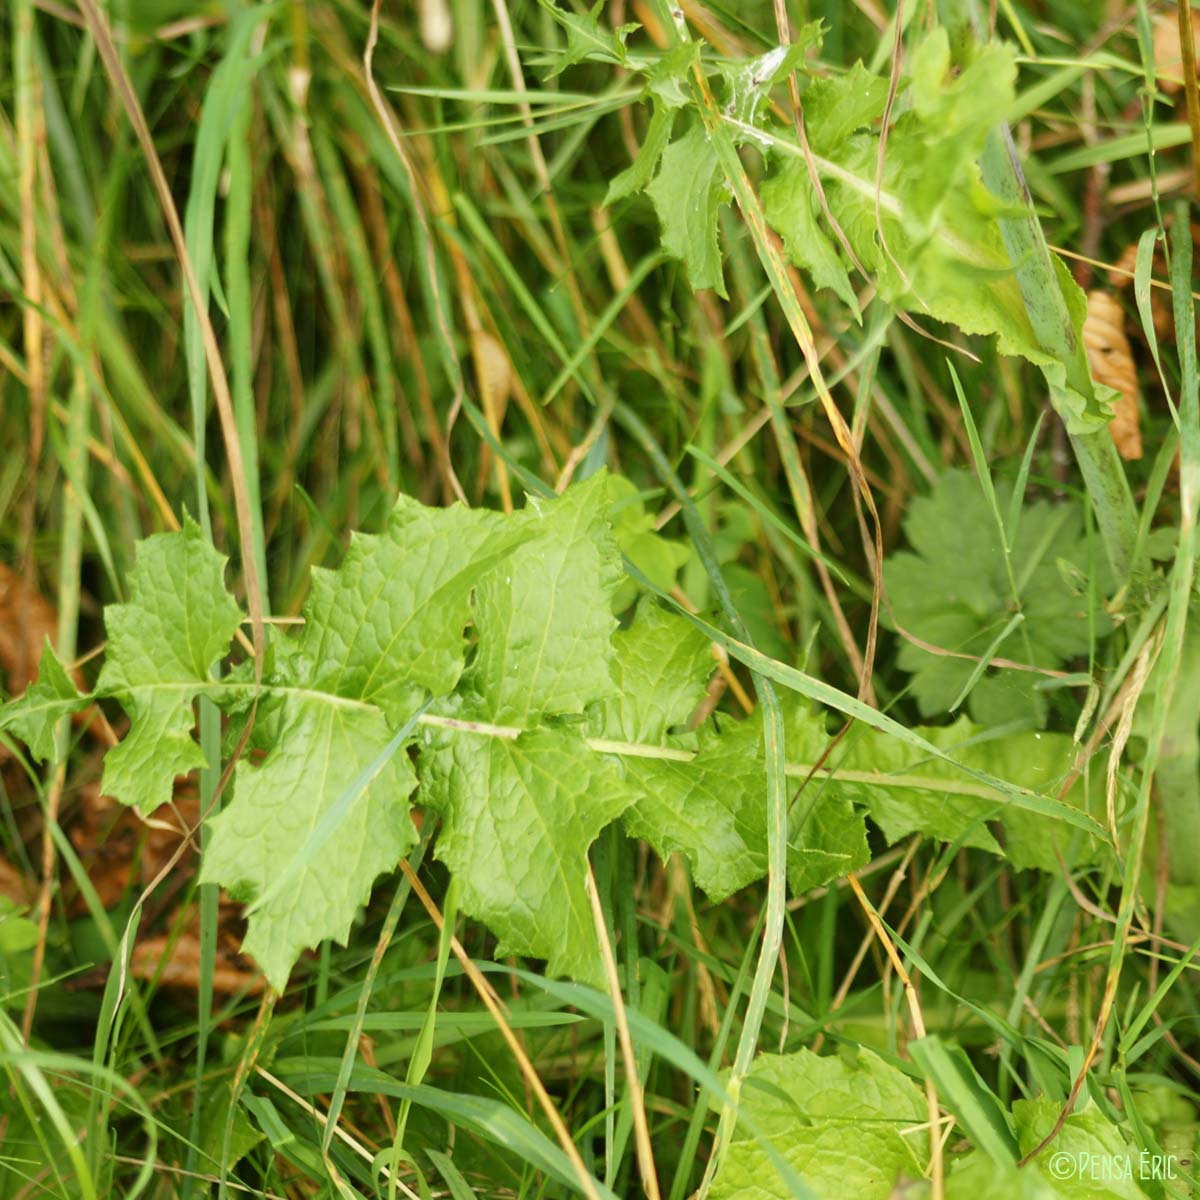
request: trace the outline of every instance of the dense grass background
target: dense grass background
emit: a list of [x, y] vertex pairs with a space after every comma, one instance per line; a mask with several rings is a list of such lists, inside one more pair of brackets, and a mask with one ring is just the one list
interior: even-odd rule
[[[608, 64], [584, 62], [548, 77], [563, 30], [539, 4], [454, 0], [382, 5], [371, 85], [364, 61], [371, 10], [357, 0], [243, 4], [113, 0], [106, 15], [177, 208], [223, 358], [246, 467], [254, 555], [274, 619], [297, 616], [314, 566], [336, 564], [351, 529], [378, 530], [398, 490], [431, 502], [519, 508], [522, 489], [464, 412], [462, 396], [480, 408], [510, 460], [556, 486], [599, 461], [631, 478], [666, 536], [687, 541], [644, 447], [612, 417], [618, 400], [632, 408], [693, 491], [744, 619], [764, 651], [856, 692], [872, 593], [847, 464], [814, 397], [801, 355], [733, 207], [722, 214], [730, 300], [695, 292], [660, 248], [657, 221], [644, 198], [602, 206], [609, 179], [629, 164], [646, 130], [636, 82]], [[0, 1063], [0, 1196], [130, 1195], [150, 1162], [149, 1195], [313, 1195], [345, 1194], [560, 1196], [568, 1189], [534, 1165], [518, 1127], [480, 1122], [470, 1098], [500, 1099], [544, 1126], [502, 1037], [454, 958], [439, 966], [439, 931], [403, 876], [381, 885], [347, 948], [327, 945], [297, 968], [285, 996], [265, 998], [251, 964], [237, 958], [238, 911], [195, 883], [196, 848], [184, 842], [213, 778], [180, 786], [173, 812], [143, 824], [99, 796], [100, 759], [111, 729], [76, 726], [61, 766], [34, 771], [11, 742], [0, 747]], [[71, 4], [12, 0], [0, 21], [0, 445], [0, 647], [10, 695], [25, 687], [44, 634], [90, 680], [103, 638], [102, 606], [121, 598], [136, 539], [199, 516], [242, 582], [232, 472], [162, 203], [103, 57]], [[1116, 929], [1120, 987], [1091, 1078], [1140, 1145], [1192, 1146], [1200, 1069], [1194, 968], [1162, 931], [1152, 887], [1130, 926], [1117, 923], [1120, 875], [1019, 873], [984, 852], [880, 839], [860, 887], [937, 977], [915, 969], [925, 1027], [961, 1047], [1001, 1099], [1038, 1091], [1048, 1043], [1079, 1067], [1101, 1015]], [[1052, 0], [998, 5], [997, 33], [1022, 47], [1016, 135], [1046, 232], [1085, 284], [1109, 291], [1125, 315], [1142, 384], [1142, 458], [1125, 464], [1149, 536], [1179, 525], [1176, 434], [1129, 283], [1136, 240], [1192, 188], [1191, 126], [1170, 70], [1150, 107], [1144, 50], [1175, 9]], [[754, 963], [764, 887], [709, 906], [684, 871], [612, 831], [595, 850], [629, 1004], [717, 1069], [732, 1061]], [[798, 294], [838, 401], [853, 424], [889, 554], [903, 545], [901, 519], [948, 467], [972, 468], [970, 440], [941, 347], [874, 304], [860, 325], [797, 278]], [[867, 1044], [899, 1057], [913, 1031], [902, 987], [844, 880], [791, 903], [759, 1048]], [[496, 976], [517, 1033], [591, 1170], [620, 1196], [639, 1194], [631, 1109], [613, 1027], [532, 976]], [[1036, 371], [977, 342], [953, 360], [995, 478], [1014, 480], [1032, 438], [1028, 495], [1057, 502], [1083, 489]], [[652, 1145], [665, 1196], [681, 1200], [699, 1187], [717, 1116], [645, 1028], [638, 1032]], [[888, 67], [891, 4], [859, 0], [788, 6], [827, 25], [822, 62]], [[748, 57], [778, 42], [773, 4], [685, 2], [684, 14], [717, 55]], [[1139, 595], [1127, 626], [1073, 666], [1103, 683], [1159, 629]], [[872, 684], [877, 704], [911, 725], [919, 720], [894, 634], [883, 630]], [[357, 1048], [354, 1088], [297, 1096], [276, 1064], [328, 1072], [350, 1037]], [[1094, 697], [1081, 683], [1048, 694], [1050, 728], [1070, 733]], [[1188, 379], [1166, 306], [1152, 343], [1173, 394]], [[615, 0], [600, 19], [643, 23], [630, 45], [654, 46], [658, 9]], [[710, 608], [709, 582], [692, 554], [678, 580], [691, 605]], [[400, 1084], [419, 1053], [431, 1052], [424, 1094], [390, 1092], [378, 1070]], [[781, 525], [835, 561], [841, 578], [827, 585]], [[457, 936], [482, 964], [495, 948], [483, 927], [463, 921]], [[123, 1004], [111, 966], [127, 930], [134, 950]], [[377, 1184], [371, 1162], [400, 1139], [408, 1159]], [[736, 713], [750, 678], [732, 667], [721, 704]], [[1144, 731], [1136, 731], [1119, 770], [1133, 787]], [[1177, 688], [1200, 696], [1200, 666], [1189, 656]], [[445, 873], [430, 860], [418, 872], [437, 901]], [[785, 437], [771, 427], [768, 394], [786, 402]], [[736, 489], [688, 448], [728, 466]], [[326, 1134], [331, 1093], [341, 1102], [334, 1137]], [[1101, 773], [1116, 725], [1094, 746]]]

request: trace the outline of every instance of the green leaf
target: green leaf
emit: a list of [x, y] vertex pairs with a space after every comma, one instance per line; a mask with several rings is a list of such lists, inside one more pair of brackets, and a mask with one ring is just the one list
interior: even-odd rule
[[17, 955], [36, 946], [40, 940], [37, 922], [29, 919], [24, 914], [25, 910], [6, 895], [0, 895], [0, 963], [5, 955]]
[[[346, 943], [355, 913], [368, 897], [376, 876], [393, 868], [417, 841], [407, 800], [417, 781], [403, 752], [387, 754], [394, 733], [381, 712], [368, 706], [331, 703], [329, 697], [295, 695], [282, 698], [274, 715], [274, 747], [259, 766], [240, 759], [235, 769], [233, 802], [210, 822], [212, 839], [203, 858], [201, 880], [224, 885], [233, 897], [249, 901], [262, 900], [282, 870], [290, 871], [288, 887], [272, 894], [251, 914], [243, 950], [256, 959], [274, 988], [282, 990], [299, 952], [329, 937]], [[348, 803], [315, 856], [297, 866], [295, 862], [324, 816], [344, 795]]]
[[47, 637], [43, 647], [37, 678], [27, 688], [24, 695], [0, 708], [0, 729], [10, 729], [28, 745], [31, 755], [40, 762], [53, 757], [55, 728], [61, 718], [88, 707], [89, 699], [79, 693]]
[[888, 85], [886, 80], [866, 70], [860, 60], [842, 75], [812, 79], [804, 94], [803, 105], [806, 129], [812, 149], [823, 156], [832, 153], [849, 137], [881, 117], [886, 104]]
[[689, 281], [694, 289], [711, 288], [726, 299], [718, 234], [718, 210], [728, 197], [716, 153], [702, 126], [696, 122], [683, 137], [672, 142], [662, 154], [658, 173], [646, 190], [653, 203], [661, 224], [663, 247], [670, 255], [683, 261]]
[[[674, 852], [687, 856], [695, 881], [713, 901], [719, 901], [765, 875], [767, 840], [761, 718], [757, 715], [740, 722], [723, 715], [693, 733], [671, 731], [684, 723], [704, 695], [704, 685], [713, 668], [710, 643], [690, 623], [668, 612], [648, 597], [641, 600], [630, 628], [615, 635], [613, 673], [619, 695], [591, 710], [592, 732], [612, 741], [637, 743], [646, 748], [645, 755], [621, 754], [617, 766], [634, 800], [623, 817], [627, 832], [650, 843], [664, 861]], [[864, 864], [869, 858], [863, 821], [846, 799], [815, 784], [794, 808], [789, 840], [789, 882], [796, 893], [824, 883]], [[786, 742], [791, 755], [818, 757], [826, 736], [819, 722], [803, 704], [788, 704]]]
[[[1023, 356], [1041, 366], [1051, 362], [1034, 333], [997, 219], [1002, 206], [983, 186], [977, 162], [990, 129], [1012, 100], [1015, 66], [1011, 49], [999, 44], [987, 45], [958, 75], [952, 70], [946, 33], [938, 28], [916, 46], [895, 108], [900, 114], [889, 128], [882, 177], [878, 175], [879, 132], [857, 132], [881, 115], [887, 83], [858, 68], [840, 80], [814, 81], [805, 102], [806, 126], [829, 207], [860, 261], [875, 278], [880, 296], [888, 303], [950, 323], [971, 334], [997, 336], [1000, 353]], [[797, 147], [789, 153], [776, 144], [764, 193], [771, 196], [773, 179], [783, 179], [772, 199], [770, 220], [787, 240], [795, 261], [810, 270], [819, 286], [834, 287], [838, 276], [828, 252], [833, 243], [823, 243], [808, 231], [815, 198]], [[775, 135], [790, 142], [790, 130]]]
[[435, 853], [462, 883], [461, 908], [487, 923], [500, 940], [497, 955], [518, 954], [547, 959], [547, 971], [602, 987], [604, 978], [591, 907], [585, 888], [588, 849], [600, 831], [626, 809], [631, 799], [609, 759], [592, 753], [577, 734], [536, 729], [513, 738], [427, 731], [422, 748], [422, 799], [441, 812], [444, 821]]
[[957, 203], [952, 189], [964, 179], [964, 169], [977, 162], [986, 137], [997, 121], [999, 101], [1012, 102], [1017, 71], [1013, 48], [996, 41], [982, 47], [962, 70], [952, 64], [948, 32], [939, 26], [917, 45], [910, 64], [909, 111], [898, 119], [887, 143], [889, 165], [898, 169], [918, 162], [923, 166], [919, 174], [905, 180], [906, 216], [911, 223], [914, 217], [928, 228], [941, 211]]
[[[1060, 835], [1041, 817], [1015, 805], [944, 760], [933, 757], [877, 731], [856, 726], [848, 737], [845, 752], [838, 760], [830, 786], [849, 799], [863, 805], [891, 844], [912, 833], [1004, 854], [1018, 868], [1059, 869], [1055, 849], [1067, 860], [1072, 834], [1063, 828]], [[1030, 732], [996, 736], [962, 717], [950, 727], [921, 727], [915, 732], [965, 766], [1043, 794], [1053, 794], [1074, 763], [1076, 746], [1067, 735]], [[1064, 799], [1078, 808], [1084, 804], [1084, 784], [1078, 781]], [[987, 821], [997, 821], [1004, 829], [1004, 851], [988, 828]]]
[[446, 695], [459, 683], [466, 651], [464, 636], [476, 584], [538, 530], [536, 522], [461, 508], [429, 509], [401, 496], [382, 535], [356, 537], [337, 571], [315, 571], [304, 631], [298, 640], [277, 639], [267, 692], [256, 719], [253, 748], [266, 751], [260, 766], [241, 759], [235, 771], [232, 803], [212, 822], [213, 834], [201, 875], [253, 904], [245, 946], [279, 989], [300, 951], [330, 937], [344, 940], [377, 875], [392, 868], [416, 841], [407, 801], [416, 781], [397, 735], [427, 695]]
[[[975, 48], [966, 62], [954, 62], [946, 30], [937, 27], [913, 46], [907, 77], [901, 79], [880, 172], [880, 118], [887, 103], [889, 81], [856, 64], [842, 76], [802, 79], [804, 126], [829, 212], [884, 302], [952, 324], [969, 334], [996, 337], [998, 350], [1047, 368], [1056, 362], [1036, 336], [998, 219], [1011, 209], [985, 188], [978, 163], [991, 129], [1013, 105], [1016, 64], [1013, 49], [999, 42]], [[817, 218], [822, 209], [792, 128], [771, 119], [764, 101], [771, 85], [790, 69], [805, 73], [805, 44], [741, 62], [716, 64], [726, 81], [721, 111], [733, 144], [765, 149], [769, 169], [760, 189], [765, 218], [781, 236], [790, 259], [811, 274], [817, 287], [832, 290], [858, 315], [848, 273], [850, 258]], [[683, 262], [693, 288], [713, 287], [724, 296], [717, 213], [726, 196], [723, 170], [702, 126], [697, 123], [660, 153], [664, 126], [656, 116], [646, 155], [621, 177], [617, 194], [626, 195], [642, 185], [656, 159], [661, 165], [648, 191], [659, 216], [664, 249]], [[658, 65], [629, 61], [647, 74], [647, 92], [659, 106], [685, 107], [693, 102], [685, 81], [693, 61], [676, 48]], [[1080, 336], [1085, 307], [1082, 293], [1058, 259], [1054, 259], [1076, 336]], [[1059, 399], [1081, 405], [1075, 425], [1092, 427], [1107, 418], [1103, 405], [1064, 393]], [[797, 40], [813, 46], [821, 40], [816, 22]]]
[[306, 627], [299, 652], [307, 662], [296, 670], [310, 688], [376, 705], [395, 724], [407, 718], [426, 694], [443, 695], [453, 690], [463, 669], [465, 652], [464, 630], [470, 618], [470, 596], [481, 574], [506, 557], [529, 533], [529, 528], [491, 512], [462, 508], [431, 509], [401, 495], [381, 536], [355, 535], [338, 570], [313, 569], [311, 594], [305, 608]]
[[[936, 759], [885, 734], [857, 726], [849, 734], [831, 785], [845, 796], [865, 806], [875, 824], [881, 829], [890, 845], [915, 832], [945, 841], [988, 850], [999, 855], [1001, 851], [985, 822], [1003, 799], [942, 759]], [[920, 729], [921, 736], [958, 758], [977, 729], [964, 718], [951, 727]]]
[[638, 23], [626, 23], [611, 31], [601, 27], [599, 20], [605, 0], [598, 0], [586, 16], [562, 10], [548, 0], [541, 0], [541, 5], [566, 32], [567, 46], [556, 55], [556, 63], [547, 78], [554, 78], [569, 66], [585, 61], [592, 60], [624, 65], [628, 56], [624, 45], [630, 33], [641, 27]]
[[[1014, 614], [1014, 600], [996, 525], [978, 481], [964, 471], [948, 471], [929, 495], [912, 501], [903, 524], [911, 550], [892, 554], [885, 563], [884, 577], [896, 622], [912, 635], [942, 649], [968, 655], [982, 656]], [[1010, 556], [1025, 619], [995, 650], [995, 656], [1053, 670], [1089, 649], [1092, 636], [1108, 632], [1110, 622], [1100, 605], [1089, 615], [1088, 598], [1070, 579], [1096, 577], [1097, 601], [1104, 593], [1108, 578], [1101, 565], [1090, 566], [1081, 513], [1076, 505], [1039, 502], [1025, 505]], [[1032, 715], [1045, 722], [1045, 699], [1034, 687], [1040, 677], [1034, 672], [992, 668], [970, 693], [969, 710], [979, 723], [994, 725], [1026, 720]], [[937, 655], [905, 639], [900, 648], [899, 666], [912, 674], [911, 686], [923, 716], [945, 712], [958, 696], [976, 665], [970, 659]], [[1001, 480], [995, 488], [1002, 512], [1008, 505], [1012, 487]]]
[[686, 107], [691, 101], [690, 79], [695, 65], [701, 59], [702, 43], [689, 40], [675, 46], [648, 64], [645, 71], [646, 85], [646, 94], [656, 102], [674, 110]]
[[831, 236], [826, 234], [819, 221], [819, 200], [802, 159], [788, 158], [761, 187], [761, 199], [766, 219], [782, 238], [787, 255], [794, 264], [809, 272], [818, 287], [832, 289], [850, 309], [856, 320], [861, 320], [861, 313], [847, 270]]
[[[922, 1092], [909, 1078], [868, 1049], [842, 1057], [820, 1057], [805, 1049], [791, 1055], [762, 1055], [757, 1058], [741, 1089], [740, 1110], [756, 1123], [782, 1157], [822, 1200], [839, 1200], [850, 1195], [859, 1200], [888, 1200], [904, 1182], [923, 1178], [928, 1157], [927, 1110]], [[764, 1147], [739, 1127], [720, 1167], [711, 1194], [713, 1200], [785, 1200], [792, 1194], [770, 1161]]]
[[715, 669], [710, 644], [695, 627], [661, 607], [651, 596], [642, 596], [629, 628], [616, 633], [613, 638], [612, 676], [615, 694], [595, 705], [591, 713], [592, 726], [597, 735], [633, 742], [659, 745], [673, 728], [684, 725], [704, 694], [706, 681]]
[[800, 803], [794, 804], [789, 834], [788, 861], [788, 883], [793, 894], [798, 895], [847, 875], [865, 865], [871, 858], [864, 820], [847, 798], [836, 791], [821, 789], [815, 782], [808, 784], [814, 794], [806, 807], [804, 793], [800, 794]]
[[1003, 1166], [981, 1151], [973, 1151], [953, 1163], [946, 1179], [945, 1200], [1064, 1200], [1064, 1193], [1052, 1182], [1044, 1176], [1028, 1170]]
[[[690, 551], [686, 543], [666, 538], [654, 531], [654, 517], [648, 512], [635, 484], [624, 476], [609, 475], [610, 516], [615, 540], [621, 553], [658, 589], [669, 592], [675, 585], [678, 572], [690, 558]], [[625, 575], [614, 597], [612, 610], [616, 613], [624, 612], [643, 589], [631, 575]]]
[[443, 812], [444, 824], [436, 852], [461, 881], [463, 910], [489, 923], [505, 951], [547, 958], [550, 970], [599, 984], [603, 978], [585, 884], [588, 848], [602, 828], [626, 809], [631, 799], [611, 762], [586, 748], [578, 731], [555, 719], [582, 714], [585, 706], [617, 695], [612, 673], [612, 597], [623, 576], [609, 518], [608, 476], [601, 471], [553, 502], [531, 498], [526, 510], [509, 521], [526, 536], [503, 563], [484, 574], [475, 591], [474, 621], [478, 636], [476, 656], [466, 680], [467, 703], [445, 706], [457, 717], [529, 729], [516, 738], [463, 732], [428, 734], [422, 752], [423, 800]]
[[[1064, 364], [1053, 362], [1042, 367], [1054, 409], [1061, 417], [1068, 432], [1075, 436], [1091, 434], [1103, 429], [1112, 419], [1112, 404], [1120, 398], [1120, 391], [1107, 385], [1093, 380], [1093, 397], [1086, 397], [1069, 385], [1066, 380], [1066, 370]], [[1069, 284], [1077, 291], [1079, 286], [1072, 279]]]
[[212, 667], [227, 654], [242, 613], [223, 585], [226, 558], [217, 552], [194, 521], [186, 515], [181, 531], [154, 535], [137, 544], [135, 565], [129, 577], [129, 601], [104, 610], [108, 641], [105, 662], [97, 682], [96, 696], [116, 696], [130, 717], [130, 729], [121, 743], [106, 755], [101, 790], [147, 814], [171, 799], [175, 777], [208, 764], [194, 737], [193, 699], [208, 683]]
[[698, 753], [688, 761], [631, 757], [623, 760], [625, 783], [637, 800], [624, 819], [629, 835], [647, 840], [664, 861], [675, 851], [687, 856], [696, 882], [715, 903], [766, 875], [766, 787], [761, 745], [761, 722], [728, 722], [729, 729], [719, 735], [705, 729], [696, 739], [665, 739], [668, 749], [681, 749], [686, 745], [699, 745]]
[[[1139, 1152], [1120, 1129], [1109, 1122], [1093, 1102], [1068, 1116], [1056, 1138], [1025, 1168], [1026, 1172], [1037, 1175], [1056, 1189], [1054, 1194], [1068, 1200], [1095, 1200], [1102, 1197], [1141, 1200], [1149, 1194], [1139, 1185]], [[1058, 1102], [1045, 1098], [1020, 1100], [1013, 1104], [1013, 1116], [1022, 1157], [1029, 1154], [1053, 1128], [1062, 1108]]]
[[609, 205], [643, 190], [649, 184], [669, 139], [675, 116], [674, 110], [657, 101], [638, 155], [630, 166], [611, 179], [604, 201], [604, 205]]
[[469, 682], [482, 698], [487, 718], [497, 723], [529, 726], [548, 714], [581, 714], [585, 705], [615, 691], [609, 668], [613, 630], [612, 597], [624, 575], [608, 518], [607, 473], [600, 471], [553, 502], [531, 497], [525, 510], [511, 520], [523, 541], [502, 564], [484, 575], [475, 589], [474, 617], [479, 643]]

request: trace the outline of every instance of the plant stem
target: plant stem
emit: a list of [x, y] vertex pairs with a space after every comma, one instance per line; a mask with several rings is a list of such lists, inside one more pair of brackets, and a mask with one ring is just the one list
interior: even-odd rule
[[[989, 136], [981, 162], [984, 182], [1009, 208], [1022, 208], [1022, 216], [1000, 216], [998, 223], [1015, 271], [1028, 316], [1041, 348], [1064, 366], [1067, 386], [1090, 401], [1095, 394], [1085, 351], [1076, 333], [1061, 283], [1033, 205], [1007, 124], [1000, 124]], [[1092, 433], [1069, 433], [1071, 444], [1094, 509], [1108, 559], [1119, 581], [1126, 579], [1132, 567], [1137, 528], [1137, 515], [1129, 485], [1115, 446], [1106, 428]], [[1065, 421], [1068, 414], [1055, 404], [1056, 410]]]

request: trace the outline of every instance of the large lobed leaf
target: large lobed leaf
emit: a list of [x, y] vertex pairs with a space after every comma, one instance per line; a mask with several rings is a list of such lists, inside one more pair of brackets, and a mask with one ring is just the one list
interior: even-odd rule
[[274, 987], [282, 988], [299, 953], [330, 937], [346, 943], [354, 916], [379, 875], [392, 869], [417, 841], [407, 801], [417, 782], [403, 750], [391, 745], [393, 733], [381, 711], [371, 707], [332, 704], [329, 697], [318, 693], [284, 697], [275, 714], [277, 743], [260, 766], [241, 759], [235, 768], [233, 802], [211, 821], [212, 839], [202, 859], [201, 880], [224, 885], [234, 897], [255, 902], [242, 949], [257, 960]]
[[462, 882], [461, 908], [485, 922], [499, 937], [499, 954], [522, 954], [547, 959], [547, 971], [602, 986], [603, 977], [598, 940], [586, 887], [588, 849], [598, 834], [628, 806], [632, 799], [609, 761], [590, 752], [578, 734], [536, 729], [511, 739], [463, 734], [429, 740], [422, 753], [423, 798], [442, 812], [444, 822], [435, 853]]
[[616, 686], [611, 674], [612, 596], [622, 579], [619, 556], [608, 519], [607, 475], [600, 472], [554, 501], [533, 500], [513, 522], [527, 536], [508, 558], [478, 581], [472, 605], [479, 643], [455, 717], [528, 731], [516, 739], [460, 733], [428, 739], [422, 755], [422, 799], [442, 813], [444, 824], [435, 852], [462, 881], [462, 909], [487, 922], [507, 951], [547, 958], [550, 969], [598, 984], [603, 980], [598, 944], [586, 890], [587, 850], [596, 835], [632, 801], [611, 764], [591, 753], [576, 728], [554, 720], [581, 714], [588, 703], [615, 696]]
[[[230, 802], [213, 820], [201, 875], [249, 903], [246, 948], [280, 988], [301, 951], [328, 938], [345, 939], [375, 880], [413, 846], [412, 793], [443, 817], [436, 853], [461, 882], [463, 910], [489, 924], [504, 952], [544, 958], [550, 971], [600, 984], [601, 960], [587, 888], [588, 849], [603, 828], [617, 819], [664, 857], [679, 852], [709, 897], [718, 901], [766, 874], [766, 795], [761, 720], [698, 711], [713, 665], [710, 642], [693, 624], [644, 595], [624, 629], [612, 615], [625, 586], [612, 514], [623, 538], [644, 533], [628, 490], [599, 473], [553, 500], [536, 500], [511, 517], [453, 507], [429, 510], [402, 496], [381, 534], [355, 537], [337, 571], [316, 571], [300, 635], [274, 637], [258, 689], [247, 662], [216, 681], [213, 669], [228, 652], [241, 614], [223, 584], [224, 562], [194, 523], [140, 544], [127, 602], [108, 609], [109, 655], [93, 697], [81, 696], [47, 647], [38, 681], [0, 712], [0, 724], [26, 739], [36, 756], [52, 754], [55, 722], [97, 698], [117, 698], [131, 716], [130, 731], [105, 762], [105, 789], [147, 811], [170, 798], [176, 775], [205, 762], [193, 735], [195, 696], [206, 695], [228, 713], [230, 743], [253, 710], [254, 733], [235, 769]], [[787, 860], [790, 887], [797, 893], [855, 870], [868, 860], [864, 809], [891, 840], [911, 831], [998, 851], [985, 822], [998, 817], [1012, 862], [1054, 869], [1053, 848], [1038, 817], [1012, 810], [949, 763], [926, 761], [898, 739], [859, 729], [818, 772], [830, 736], [820, 710], [793, 696], [784, 704], [791, 784]], [[1040, 791], [1053, 788], [1071, 760], [1066, 738], [981, 740], [970, 726], [926, 732], [966, 763]], [[672, 576], [679, 558], [669, 555], [661, 570]]]

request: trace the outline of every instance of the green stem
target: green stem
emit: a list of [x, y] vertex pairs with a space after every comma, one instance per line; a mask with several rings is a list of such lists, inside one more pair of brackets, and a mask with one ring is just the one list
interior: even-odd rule
[[[1084, 349], [1078, 338], [1057, 271], [1034, 208], [1007, 125], [1001, 123], [989, 136], [981, 162], [984, 182], [1009, 208], [1023, 210], [1020, 216], [1000, 216], [999, 223], [1033, 330], [1042, 349], [1063, 365], [1067, 386], [1090, 402], [1095, 393]], [[1121, 461], [1107, 428], [1091, 433], [1069, 433], [1071, 444], [1095, 512], [1108, 559], [1119, 581], [1127, 578], [1132, 566], [1137, 533], [1137, 512]], [[1056, 411], [1065, 421], [1069, 415], [1055, 403]]]

